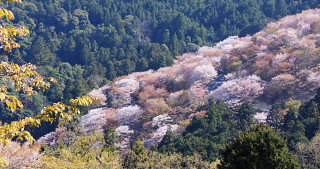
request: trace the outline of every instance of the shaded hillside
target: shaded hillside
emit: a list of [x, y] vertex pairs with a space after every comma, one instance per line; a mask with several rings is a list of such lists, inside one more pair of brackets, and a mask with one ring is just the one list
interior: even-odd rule
[[[160, 68], [156, 71], [151, 70], [144, 72], [138, 72], [115, 79], [112, 84], [107, 87], [104, 93], [107, 97], [108, 108], [99, 113], [91, 111], [82, 119], [87, 119], [91, 116], [103, 116], [103, 114], [111, 111], [116, 113], [112, 120], [114, 126], [118, 127], [118, 133], [126, 134], [133, 138], [138, 137], [144, 139], [148, 146], [155, 144], [159, 141], [168, 129], [168, 125], [176, 124], [181, 127], [173, 127], [174, 132], [181, 132], [188, 122], [188, 117], [193, 118], [193, 113], [200, 114], [206, 114], [203, 111], [208, 104], [209, 100], [222, 98], [230, 105], [235, 105], [246, 101], [251, 102], [265, 102], [269, 103], [282, 102], [292, 99], [308, 100], [315, 94], [320, 82], [318, 78], [319, 72], [318, 68], [319, 58], [318, 51], [320, 23], [320, 10], [308, 10], [300, 14], [286, 17], [277, 22], [269, 23], [264, 30], [254, 35], [241, 38], [232, 36], [212, 47], [203, 47], [195, 53], [187, 53], [179, 57], [171, 67]], [[221, 86], [211, 92], [207, 90], [206, 85], [219, 76], [218, 72], [225, 75], [226, 79]], [[104, 123], [86, 120], [82, 122], [93, 128], [109, 122]]]
[[73, 65], [78, 64], [83, 66], [85, 70], [83, 75], [84, 79], [90, 77], [97, 81], [103, 77], [112, 80], [117, 77], [129, 74], [136, 71], [143, 71], [172, 65], [172, 61], [176, 56], [186, 52], [195, 52], [200, 46], [211, 45], [231, 35], [238, 35], [245, 36], [261, 30], [270, 21], [311, 8], [317, 7], [319, 0], [302, 0], [298, 1], [280, 0], [245, 0], [241, 1], [219, 0], [201, 0], [197, 1], [189, 0], [170, 1], [158, 0], [141, 0], [129, 1], [120, 0], [116, 1], [112, 0], [105, 1], [99, 0], [42, 0], [38, 1], [29, 0], [21, 4], [10, 3], [8, 9], [12, 10], [16, 18], [13, 22], [14, 24], [25, 25], [33, 33], [21, 41], [23, 48], [15, 51], [15, 55], [21, 57], [28, 62], [43, 66], [58, 67], [55, 63], [60, 61], [67, 62]]
[[[186, 52], [196, 52], [200, 46], [209, 46], [231, 35], [239, 35], [243, 36], [254, 33], [260, 30], [270, 21], [284, 16], [288, 14], [294, 14], [302, 10], [317, 7], [318, 0], [303, 0], [299, 1], [277, 0], [248, 0], [240, 1], [220, 0], [200, 1], [185, 0], [175, 1], [153, 0], [120, 1], [82, 0], [70, 0], [42, 1], [29, 0], [21, 4], [10, 3], [5, 7], [12, 10], [15, 15], [15, 19], [11, 21], [2, 20], [8, 25], [22, 25], [31, 30], [31, 34], [23, 38], [17, 37], [22, 47], [13, 51], [15, 57], [4, 55], [3, 60], [12, 60], [16, 63], [21, 63], [20, 57], [25, 61], [39, 65], [39, 71], [45, 77], [54, 77], [61, 83], [53, 85], [51, 89], [32, 99], [20, 96], [25, 102], [25, 110], [19, 111], [18, 115], [11, 113], [5, 106], [0, 105], [2, 113], [0, 120], [7, 122], [34, 115], [42, 107], [54, 102], [64, 102], [87, 93], [94, 88], [98, 88], [110, 80], [138, 71], [144, 71], [150, 69], [157, 70], [158, 68], [172, 65], [176, 56]], [[237, 66], [238, 62], [232, 66]]]

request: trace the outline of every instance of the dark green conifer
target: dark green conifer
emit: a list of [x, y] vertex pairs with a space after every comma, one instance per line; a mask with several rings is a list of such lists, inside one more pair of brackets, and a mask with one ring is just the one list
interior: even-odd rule
[[241, 133], [233, 142], [229, 144], [223, 154], [223, 158], [220, 166], [219, 164], [219, 169], [296, 169], [301, 168], [299, 164], [296, 157], [290, 152], [286, 144], [286, 141], [273, 129], [269, 126], [262, 124], [253, 126], [251, 129]]

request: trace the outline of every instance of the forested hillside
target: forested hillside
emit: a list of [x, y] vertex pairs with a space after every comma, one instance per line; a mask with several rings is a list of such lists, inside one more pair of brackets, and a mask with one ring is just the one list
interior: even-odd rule
[[[77, 0], [67, 1], [63, 0], [53, 1], [35, 1], [31, 0], [20, 4], [10, 3], [6, 5], [15, 15], [15, 19], [11, 21], [1, 21], [7, 24], [25, 25], [32, 33], [26, 37], [18, 39], [22, 47], [13, 51], [14, 57], [8, 57], [18, 63], [22, 61], [16, 57], [21, 57], [25, 61], [40, 65], [40, 73], [45, 77], [55, 77], [59, 83], [52, 86], [50, 90], [40, 95], [29, 98], [22, 95], [21, 99], [26, 103], [26, 109], [16, 114], [12, 113], [0, 104], [0, 109], [5, 113], [1, 115], [1, 120], [7, 122], [28, 116], [33, 116], [39, 110], [50, 103], [61, 101], [65, 102], [71, 99], [87, 93], [94, 88], [104, 85], [109, 80], [113, 80], [117, 77], [137, 71], [143, 71], [172, 65], [177, 56], [187, 52], [195, 52], [202, 46], [211, 46], [231, 35], [245, 36], [259, 31], [269, 22], [290, 14], [294, 14], [302, 10], [317, 7], [317, 1], [303, 0], [299, 1], [267, 0], [223, 1], [219, 0], [209, 1], [192, 1], [188, 0], [176, 1], [149, 0], [127, 1], [93, 1]], [[6, 60], [7, 56], [1, 57]]]
[[[123, 139], [116, 139], [114, 143], [125, 153], [123, 157], [123, 166], [130, 168], [146, 167], [162, 154], [163, 158], [168, 153], [181, 162], [180, 155], [186, 157], [195, 156], [193, 165], [214, 166], [221, 162], [221, 168], [238, 164], [235, 160], [237, 155], [230, 153], [235, 148], [233, 144], [240, 144], [236, 139], [250, 139], [240, 146], [253, 145], [252, 151], [264, 152], [256, 141], [266, 138], [266, 142], [258, 142], [267, 147], [276, 143], [282, 149], [267, 149], [276, 156], [280, 156], [279, 152], [288, 152], [280, 159], [285, 159], [281, 165], [292, 165], [293, 168], [299, 168], [296, 157], [290, 154], [289, 150], [297, 155], [303, 168], [319, 165], [317, 149], [312, 150], [318, 140], [319, 120], [319, 97], [320, 93], [318, 75], [319, 51], [319, 26], [320, 10], [305, 10], [300, 14], [288, 16], [276, 22], [271, 22], [261, 31], [253, 35], [239, 38], [235, 36], [230, 37], [212, 47], [202, 47], [197, 52], [184, 54], [178, 57], [172, 66], [148, 71], [132, 73], [126, 76], [116, 78], [113, 82], [94, 92], [105, 96], [106, 107], [91, 110], [82, 119], [79, 125], [81, 132], [90, 133], [112, 126], [116, 134], [121, 135]], [[273, 106], [264, 121], [273, 127], [251, 127], [255, 123], [254, 114], [258, 111], [251, 104], [262, 104]], [[59, 132], [51, 133], [40, 140], [49, 143], [53, 139], [68, 132], [61, 128]], [[168, 165], [184, 165], [173, 163], [167, 158]], [[249, 164], [253, 164], [254, 160], [249, 161], [252, 157], [248, 157]], [[272, 165], [280, 165], [276, 159]], [[211, 83], [215, 83], [215, 87], [209, 87]], [[241, 133], [251, 133], [253, 137]], [[241, 149], [242, 154], [249, 154]], [[267, 133], [270, 137], [260, 133]], [[261, 157], [268, 157], [262, 153]], [[162, 164], [162, 160], [155, 164]]]
[[[29, 103], [26, 107], [27, 112], [21, 114], [34, 114], [33, 110], [40, 109], [48, 102], [66, 101], [84, 94], [92, 89], [105, 84], [107, 80], [112, 80], [119, 76], [126, 75], [135, 71], [143, 71], [172, 65], [176, 56], [186, 52], [196, 52], [200, 46], [211, 46], [231, 35], [243, 35], [252, 34], [263, 28], [266, 23], [286, 15], [297, 13], [304, 9], [317, 7], [317, 1], [297, 1], [271, 0], [259, 1], [255, 0], [237, 1], [157, 1], [86, 1], [82, 0], [68, 1], [61, 0], [55, 1], [34, 1], [30, 0], [21, 4], [9, 3], [7, 7], [15, 14], [15, 19], [10, 21], [14, 24], [24, 25], [31, 30], [31, 34], [23, 38], [18, 38], [23, 47], [13, 51], [14, 55], [20, 57], [25, 61], [39, 65], [41, 74], [47, 77], [53, 76], [60, 82], [52, 87], [50, 91], [43, 94], [46, 96], [35, 96], [31, 99], [23, 98]], [[13, 120], [19, 118], [8, 113], [7, 117]], [[15, 57], [11, 58], [18, 62], [22, 62]], [[41, 100], [48, 100], [41, 104]], [[10, 22], [5, 21], [5, 24], [10, 24]], [[8, 119], [1, 118], [7, 122]]]
[[37, 1], [31, 0], [21, 4], [9, 4], [8, 9], [12, 10], [17, 18], [12, 22], [27, 26], [32, 32], [29, 37], [21, 40], [23, 48], [16, 50], [15, 54], [22, 57], [25, 61], [34, 63], [40, 66], [62, 67], [56, 62], [61, 61], [74, 65], [78, 64], [83, 66], [84, 72], [82, 76], [86, 78], [90, 77], [96, 82], [101, 78], [111, 79], [137, 71], [143, 71], [172, 65], [176, 56], [186, 52], [195, 52], [201, 46], [210, 46], [232, 35], [239, 35], [243, 36], [257, 32], [269, 22], [289, 14], [294, 14], [303, 10], [316, 7], [318, 3], [314, 0], [289, 1], [281, 0], [247, 0], [243, 1], [217, 0], [206, 0], [194, 1], [190, 0], [172, 1], [153, 0], [121, 1], [77, 0]]
[[[262, 167], [277, 166], [283, 168], [304, 168], [319, 166], [317, 143], [319, 139], [320, 106], [319, 74], [320, 10], [307, 10], [300, 14], [288, 16], [278, 21], [281, 17], [319, 6], [317, 0], [288, 1], [284, 0], [242, 1], [190, 1], [186, 0], [176, 1], [84, 1], [80, 0], [36, 2], [32, 0], [21, 4], [8, 3], [6, 7], [14, 12], [16, 17], [14, 21], [2, 20], [3, 24], [11, 25], [24, 25], [31, 29], [31, 34], [24, 38], [17, 38], [23, 47], [14, 50], [12, 55], [5, 50], [0, 59], [22, 63], [29, 62], [39, 65], [39, 72], [45, 77], [55, 77], [59, 82], [52, 85], [51, 89], [29, 97], [27, 93], [16, 92], [7, 85], [10, 91], [25, 104], [26, 109], [12, 112], [6, 104], [0, 103], [0, 120], [6, 123], [34, 115], [53, 102], [67, 102], [71, 99], [86, 94], [93, 88], [100, 88], [89, 93], [102, 97], [104, 102], [100, 107], [90, 110], [81, 106], [82, 114], [75, 115], [73, 121], [59, 120], [52, 124], [46, 124], [39, 128], [22, 128], [20, 132], [29, 129], [36, 138], [41, 137], [35, 146], [12, 143], [1, 147], [0, 154], [17, 169], [21, 166], [51, 168], [164, 168], [244, 168], [249, 165]], [[253, 125], [257, 122], [254, 116], [259, 111], [253, 106], [271, 108], [263, 120], [267, 124]], [[11, 151], [15, 151], [20, 157], [29, 157], [20, 159]], [[250, 151], [240, 148], [250, 146]], [[236, 161], [243, 156], [241, 163]]]

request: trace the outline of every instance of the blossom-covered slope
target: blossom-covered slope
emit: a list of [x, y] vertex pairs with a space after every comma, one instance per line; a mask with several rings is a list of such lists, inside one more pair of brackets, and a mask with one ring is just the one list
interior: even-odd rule
[[[300, 14], [286, 17], [277, 22], [269, 23], [265, 29], [252, 36], [240, 38], [235, 36], [230, 37], [213, 47], [202, 47], [195, 53], [187, 53], [178, 57], [173, 66], [144, 72], [138, 72], [115, 79], [112, 84], [104, 86], [104, 90], [100, 90], [100, 94], [106, 96], [107, 107], [96, 110], [92, 110], [84, 116], [81, 122], [87, 130], [104, 128], [109, 125], [115, 126], [118, 133], [124, 135], [128, 138], [141, 138], [149, 146], [158, 142], [169, 128], [177, 132], [181, 131], [190, 118], [196, 114], [201, 115], [205, 114], [204, 108], [211, 99], [225, 99], [231, 106], [245, 101], [252, 102], [264, 102], [270, 104], [294, 99], [307, 100], [314, 95], [320, 84], [320, 53], [320, 9], [304, 11]], [[207, 85], [213, 82], [218, 78], [223, 78], [215, 89], [208, 90]], [[99, 91], [93, 91], [99, 96]]]

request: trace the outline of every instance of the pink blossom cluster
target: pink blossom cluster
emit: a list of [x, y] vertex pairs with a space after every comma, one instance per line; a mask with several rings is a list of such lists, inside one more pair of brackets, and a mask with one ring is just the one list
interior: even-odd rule
[[264, 89], [264, 84], [260, 78], [255, 75], [251, 75], [243, 78], [238, 78], [231, 80], [229, 80], [221, 85], [220, 87], [212, 92], [211, 95], [214, 99], [223, 99], [227, 101], [232, 105], [237, 104], [240, 102], [244, 102], [245, 101], [251, 102], [262, 94]]

